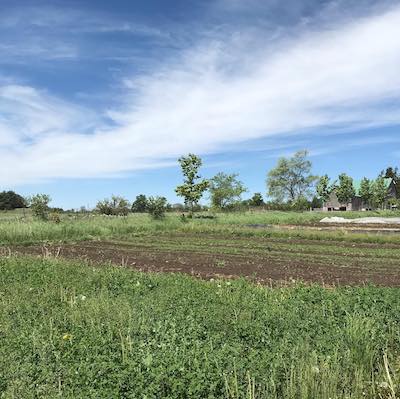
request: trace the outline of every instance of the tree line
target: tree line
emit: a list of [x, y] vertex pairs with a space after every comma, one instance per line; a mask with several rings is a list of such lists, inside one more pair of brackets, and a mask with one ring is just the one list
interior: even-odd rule
[[[265, 202], [261, 192], [255, 193], [251, 198], [243, 200], [242, 195], [248, 191], [244, 184], [239, 178], [238, 174], [220, 172], [210, 179], [203, 178], [200, 173], [202, 162], [201, 158], [194, 154], [189, 154], [178, 159], [184, 181], [175, 188], [176, 195], [183, 199], [183, 204], [170, 205], [164, 196], [151, 196], [147, 197], [140, 193], [132, 203], [120, 196], [113, 196], [98, 202], [95, 209], [99, 214], [125, 216], [132, 212], [142, 213], [147, 212], [155, 218], [162, 218], [165, 212], [172, 211], [188, 212], [188, 216], [192, 217], [194, 212], [210, 208], [199, 204], [205, 193], [209, 192], [210, 206], [213, 209], [225, 211], [257, 207], [274, 210], [304, 210], [312, 208], [321, 208], [323, 203], [328, 201], [333, 190], [341, 203], [349, 203], [355, 194], [354, 180], [344, 172], [333, 182], [328, 175], [317, 176], [312, 173], [312, 164], [308, 157], [307, 150], [297, 151], [293, 156], [280, 158], [275, 167], [268, 172], [266, 182], [267, 189], [266, 193], [270, 200]], [[11, 191], [0, 193], [0, 210], [9, 210], [19, 208], [30, 207], [36, 217], [46, 220], [50, 216], [57, 219], [54, 215], [63, 210], [49, 207], [50, 197], [42, 193], [29, 198], [25, 198]], [[387, 188], [384, 178], [391, 178], [400, 183], [400, 174], [397, 168], [389, 167], [373, 180], [362, 178], [359, 194], [365, 204], [371, 207], [382, 207], [386, 200]]]

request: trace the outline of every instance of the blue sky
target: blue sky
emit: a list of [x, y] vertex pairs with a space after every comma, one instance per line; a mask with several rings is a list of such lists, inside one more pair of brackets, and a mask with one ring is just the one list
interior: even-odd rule
[[338, 0], [242, 0], [53, 1], [32, 1], [3, 3], [0, 15], [0, 156], [5, 166], [0, 170], [0, 189], [13, 189], [25, 195], [42, 192], [51, 194], [54, 206], [66, 207], [94, 206], [97, 200], [117, 193], [132, 199], [138, 194], [164, 195], [172, 202], [177, 202], [173, 189], [181, 180], [176, 160], [180, 155], [195, 151], [204, 159], [203, 176], [210, 177], [220, 171], [239, 173], [249, 190], [248, 196], [257, 191], [265, 193], [265, 175], [281, 156], [287, 156], [299, 149], [308, 148], [316, 175], [326, 173], [335, 178], [340, 172], [347, 172], [355, 178], [374, 177], [386, 166], [400, 164], [400, 1]]

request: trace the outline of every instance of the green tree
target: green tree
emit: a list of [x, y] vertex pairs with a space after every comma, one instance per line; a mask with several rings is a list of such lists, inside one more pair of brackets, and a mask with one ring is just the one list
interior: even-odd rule
[[184, 183], [178, 186], [175, 190], [178, 196], [184, 197], [185, 204], [190, 210], [191, 213], [193, 213], [194, 206], [197, 204], [209, 186], [209, 182], [205, 179], [201, 179], [201, 177], [198, 173], [199, 169], [202, 164], [201, 158], [193, 154], [188, 154], [188, 156], [182, 157], [177, 160], [180, 164], [184, 178]]
[[389, 167], [385, 169], [387, 170], [381, 172], [380, 177], [389, 178], [394, 179], [396, 182], [400, 180], [400, 173], [398, 167]]
[[156, 196], [156, 197], [151, 196], [148, 198], [147, 205], [147, 210], [150, 215], [155, 219], [162, 219], [165, 215], [165, 213], [167, 209], [167, 199], [164, 197], [160, 196]]
[[379, 177], [373, 182], [372, 187], [372, 201], [375, 207], [382, 208], [383, 208], [384, 205], [387, 197], [387, 187], [385, 183], [385, 178], [381, 177]]
[[316, 209], [323, 208], [323, 202], [322, 198], [321, 198], [317, 196], [313, 196], [312, 200], [310, 204], [310, 206], [312, 209]]
[[308, 152], [305, 150], [296, 152], [291, 158], [280, 158], [278, 161], [277, 166], [268, 173], [267, 180], [268, 195], [276, 201], [281, 202], [287, 200], [294, 203], [298, 198], [306, 197], [311, 195], [311, 188], [317, 177], [311, 174], [312, 163], [307, 158]]
[[39, 219], [44, 220], [48, 220], [49, 204], [51, 200], [50, 196], [46, 194], [37, 194], [30, 198], [29, 199], [30, 209], [32, 210], [33, 216]]
[[11, 210], [19, 208], [25, 208], [26, 206], [26, 202], [24, 198], [13, 191], [4, 191], [0, 193], [0, 210]]
[[335, 184], [331, 184], [330, 179], [328, 176], [329, 175], [325, 175], [320, 177], [317, 183], [316, 188], [317, 193], [319, 198], [325, 203], [329, 200], [331, 194]]
[[141, 194], [137, 196], [136, 197], [135, 201], [132, 204], [132, 212], [139, 213], [143, 213], [147, 211], [147, 199], [145, 195]]
[[112, 196], [111, 199], [104, 199], [103, 201], [99, 201], [96, 206], [97, 211], [102, 214], [106, 215], [123, 216], [128, 216], [130, 209], [130, 205], [128, 201], [124, 198], [119, 196]]
[[335, 192], [339, 202], [343, 204], [346, 204], [350, 202], [355, 195], [355, 190], [353, 184], [353, 179], [343, 172], [339, 177], [339, 183], [336, 188]]
[[243, 193], [247, 191], [247, 190], [241, 181], [237, 179], [238, 174], [227, 174], [220, 172], [211, 179], [210, 180], [209, 188], [211, 199], [211, 203], [214, 208], [225, 209], [234, 205], [239, 202]]
[[369, 207], [370, 207], [372, 198], [373, 198], [373, 189], [371, 180], [365, 177], [361, 180], [360, 186], [360, 190], [359, 194], [364, 204], [365, 204]]
[[258, 207], [264, 205], [264, 201], [261, 193], [255, 193], [252, 197], [248, 202], [249, 205], [254, 207]]

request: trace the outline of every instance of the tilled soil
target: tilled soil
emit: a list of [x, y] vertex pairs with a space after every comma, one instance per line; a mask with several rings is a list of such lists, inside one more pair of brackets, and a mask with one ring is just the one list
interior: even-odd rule
[[[383, 286], [400, 287], [400, 260], [398, 256], [400, 246], [385, 246], [377, 244], [357, 244], [357, 248], [363, 248], [372, 251], [382, 248], [393, 249], [393, 255], [381, 254], [375, 258], [370, 253], [362, 254], [342, 251], [351, 245], [347, 243], [313, 243], [312, 248], [296, 249], [296, 242], [281, 241], [287, 245], [287, 249], [270, 248], [266, 240], [264, 250], [252, 250], [253, 240], [241, 239], [229, 243], [217, 242], [212, 249], [206, 240], [189, 249], [175, 246], [168, 248], [168, 244], [178, 239], [163, 240], [149, 237], [147, 242], [129, 242], [93, 241], [69, 244], [45, 246], [41, 245], [29, 246], [19, 246], [8, 249], [3, 248], [3, 255], [17, 254], [85, 260], [89, 263], [103, 265], [108, 263], [147, 272], [176, 272], [185, 273], [202, 278], [228, 278], [245, 277], [265, 284], [290, 283], [297, 281], [330, 285], [356, 285], [373, 284]], [[332, 245], [332, 248], [337, 248], [337, 252], [326, 255], [322, 250], [318, 253], [318, 246]], [[233, 245], [235, 252], [230, 252]]]

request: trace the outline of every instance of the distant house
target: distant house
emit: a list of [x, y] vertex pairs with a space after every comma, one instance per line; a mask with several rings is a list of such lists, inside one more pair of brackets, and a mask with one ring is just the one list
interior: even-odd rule
[[[361, 181], [353, 181], [353, 185], [355, 190], [355, 195], [349, 203], [340, 203], [336, 195], [335, 190], [331, 193], [329, 200], [323, 205], [323, 211], [361, 211], [370, 210], [369, 205], [364, 203], [361, 198], [359, 194], [360, 193]], [[400, 188], [396, 186], [395, 180], [387, 177], [384, 181], [387, 188], [386, 207], [388, 206], [390, 199], [395, 199], [397, 196], [397, 192]]]

